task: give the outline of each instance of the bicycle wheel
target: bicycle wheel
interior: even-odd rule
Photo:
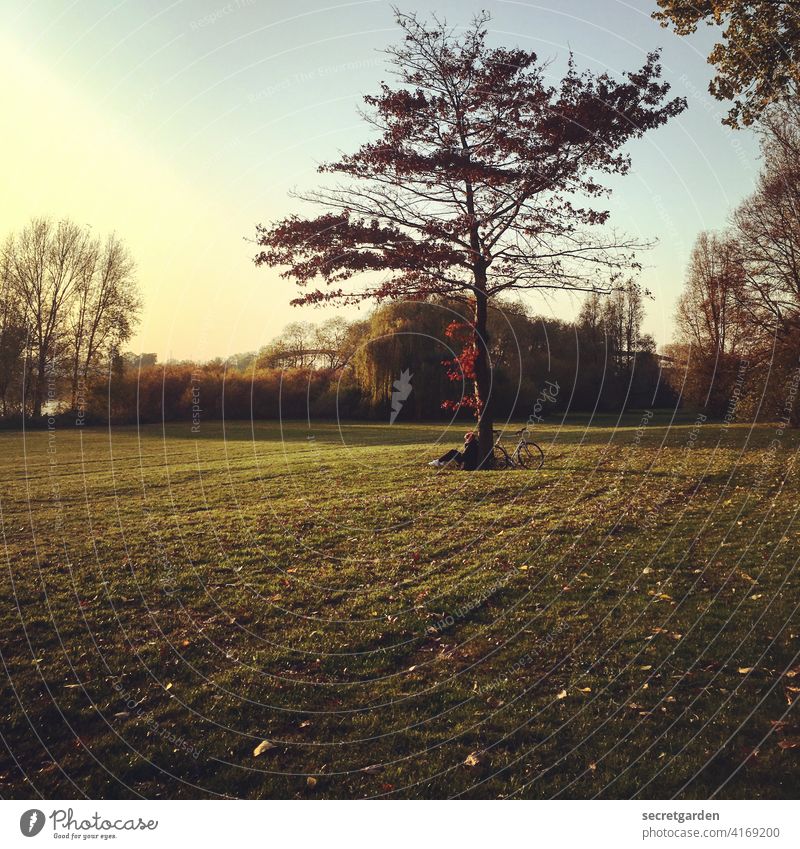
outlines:
[[[516,453],[519,463],[525,468],[536,470],[540,469],[544,462],[544,455],[543,451],[539,445],[532,441],[523,441],[520,445]]]
[[[504,469],[513,467],[514,463],[505,448],[501,445],[496,443],[493,448],[494,466],[497,469]]]

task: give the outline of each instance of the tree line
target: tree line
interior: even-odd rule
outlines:
[[[87,382],[84,421],[118,423],[180,421],[202,433],[202,422],[215,419],[339,418],[389,421],[394,384],[404,372],[410,376],[410,390],[396,421],[401,422],[474,416],[470,408],[459,409],[459,402],[472,394],[471,379],[453,372],[454,342],[449,332],[453,324],[469,324],[469,310],[456,300],[436,299],[390,302],[357,321],[335,318],[321,323],[293,322],[261,350],[203,363],[177,362],[158,364],[153,356],[121,355],[107,373],[96,372]],[[617,411],[632,407],[674,405],[675,397],[664,378],[653,340],[642,332],[644,295],[637,287],[630,285],[610,298],[588,295],[575,322],[533,315],[523,304],[508,302],[489,309],[488,321],[493,382],[491,392],[498,417],[541,420],[568,411]]]

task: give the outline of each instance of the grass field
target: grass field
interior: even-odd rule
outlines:
[[[544,470],[467,473],[428,468],[425,462],[460,441],[461,430],[429,425],[262,423],[203,423],[197,435],[186,425],[0,434],[0,504],[5,562],[2,571],[2,737],[0,793],[3,797],[393,797],[791,797],[800,785],[800,645],[796,452],[800,435],[771,425],[729,427],[632,415],[623,420],[574,420],[537,429],[547,457]]]

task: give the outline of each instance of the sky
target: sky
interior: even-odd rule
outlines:
[[[354,310],[289,306],[295,287],[275,270],[254,267],[254,227],[300,210],[290,190],[315,187],[317,165],[357,146],[368,137],[356,108],[388,76],[382,50],[399,38],[391,6],[383,0],[331,3],[312,0],[4,0],[0,4],[0,135],[4,160],[0,175],[0,236],[21,228],[33,216],[69,217],[101,234],[114,231],[126,241],[136,259],[144,306],[140,328],[127,347],[136,352],[157,352],[160,359],[205,359],[259,349],[292,320],[318,321],[336,313],[356,317]],[[700,230],[723,228],[734,206],[753,190],[758,169],[758,146],[751,131],[733,131],[720,124],[727,108],[706,92],[713,70],[704,60],[716,34],[709,29],[683,39],[650,19],[656,0],[565,0],[537,3],[490,0],[398,3],[403,10],[443,15],[452,26],[463,26],[482,8],[491,12],[489,44],[524,47],[547,59],[554,83],[562,75],[570,50],[580,68],[618,73],[640,67],[648,50],[662,46],[665,77],[690,106],[679,118],[629,145],[633,172],[613,182],[612,223],[638,238],[660,240],[643,257],[642,284],[652,292],[645,327],[661,345],[670,341],[673,314],[694,239]],[[535,312],[571,319],[580,303],[572,298],[547,299],[533,293],[524,297]]]

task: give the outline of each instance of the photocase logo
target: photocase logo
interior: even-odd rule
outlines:
[[[410,368],[402,371],[399,379],[394,381],[391,399],[391,407],[390,424],[393,424],[402,409],[404,403],[408,398],[412,390],[411,379],[413,376],[410,372]]]
[[[45,825],[45,815],[41,810],[35,809],[31,809],[22,814],[20,821],[20,829],[23,835],[30,837],[38,835]]]

